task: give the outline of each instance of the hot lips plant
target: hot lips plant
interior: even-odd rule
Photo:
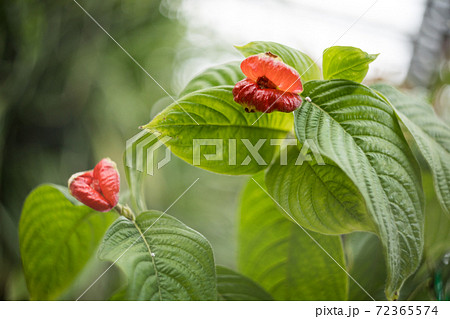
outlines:
[[[244,59],[210,68],[193,78],[179,95],[177,100],[142,127],[146,134],[125,151],[137,157],[136,144],[148,141],[147,149],[162,140],[176,156],[191,164],[212,172],[231,175],[250,175],[242,193],[238,210],[237,269],[232,270],[216,265],[211,245],[204,236],[166,213],[145,209],[140,183],[146,175],[130,165],[124,167],[130,192],[119,192],[119,177],[114,162],[104,158],[90,171],[75,174],[69,180],[69,188],[48,184],[37,187],[25,201],[20,223],[20,245],[25,275],[31,299],[60,299],[74,283],[91,257],[113,262],[126,276],[126,285],[112,298],[116,300],[370,300],[449,299],[446,273],[443,269],[450,246],[450,131],[427,103],[385,84],[365,85],[361,83],[376,56],[352,47],[331,47],[324,51],[322,72],[314,61],[301,51],[274,42],[252,42],[236,49],[244,55]]]
[[[112,209],[118,204],[120,185],[120,180],[115,163],[106,157],[98,163],[93,170],[74,174],[69,180],[68,187],[71,195],[87,206],[97,211],[104,212],[110,211]]]
[[[114,209],[121,215],[131,220],[135,219],[134,214],[128,206],[122,206],[119,202],[120,179],[116,164],[115,162],[108,158],[104,158],[97,164],[93,170],[74,174],[69,178],[68,185],[68,189],[71,195],[80,202],[98,212],[107,212]]]
[[[294,111],[300,106],[302,101],[299,95],[302,90],[302,85],[300,76],[296,70],[282,62],[280,58],[269,52],[247,57],[241,64],[241,70],[248,77],[238,82],[233,89],[234,100],[238,103],[244,105],[246,112],[253,112],[257,111],[267,113],[278,111],[289,113]]]

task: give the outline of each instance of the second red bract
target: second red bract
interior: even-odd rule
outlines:
[[[104,158],[98,163],[93,170],[77,173],[71,176],[68,183],[70,193],[79,201],[95,210],[102,212],[110,211],[113,208],[118,204],[120,185],[120,179],[116,165],[113,161],[108,158]]]
[[[299,95],[303,89],[300,76],[296,70],[282,62],[282,60],[272,53],[268,52],[246,58],[241,64],[241,70],[247,78],[237,83],[233,90],[234,101],[244,106],[246,112],[253,112],[258,111],[268,113],[275,111],[287,112],[291,112],[295,110],[301,105],[302,101]]]

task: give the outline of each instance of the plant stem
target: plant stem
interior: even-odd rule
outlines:
[[[119,214],[119,215],[123,216],[128,219],[132,221],[135,221],[136,218],[135,215],[129,206],[127,205],[124,206],[119,203],[114,208]]]

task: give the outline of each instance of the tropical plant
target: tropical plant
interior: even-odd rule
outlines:
[[[450,129],[436,115],[427,103],[385,84],[361,85],[371,63],[377,56],[353,47],[331,47],[324,51],[322,72],[313,60],[301,51],[274,42],[252,42],[237,48],[246,58],[244,63],[235,61],[207,69],[189,82],[175,101],[142,127],[147,133],[128,147],[125,153],[145,162],[148,155],[136,152],[137,142],[147,141],[146,150],[161,140],[176,155],[188,163],[212,172],[231,175],[251,175],[242,193],[238,216],[238,270],[232,270],[215,264],[213,249],[205,237],[165,212],[149,210],[144,206],[142,184],[145,174],[134,167],[125,166],[130,196],[122,198],[130,207],[109,199],[98,167],[71,178],[69,188],[50,184],[38,186],[27,198],[23,208],[19,231],[21,252],[26,279],[31,299],[58,299],[74,281],[93,255],[117,265],[127,277],[127,285],[111,298],[117,300],[360,300],[370,299],[449,298],[445,291],[426,293],[441,257],[450,249],[449,233],[450,189]],[[297,84],[287,84],[286,76],[299,76]],[[93,199],[90,192],[106,196]]]

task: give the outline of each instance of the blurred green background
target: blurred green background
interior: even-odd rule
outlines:
[[[137,66],[73,1],[0,0],[0,275],[0,300],[19,300],[28,298],[19,255],[17,229],[22,205],[26,196],[33,188],[42,183],[66,184],[72,173],[92,168],[102,157],[110,157],[121,166],[126,141],[139,132],[139,127],[172,101],[164,91]],[[176,96],[188,79],[205,66],[240,58],[229,43],[240,44],[253,40],[284,40],[270,39],[271,35],[250,31],[239,37],[233,38],[203,27],[201,31],[192,26],[187,19],[192,19],[192,13],[202,9],[202,1],[111,0],[107,1],[79,1],[83,6],[171,95]],[[207,237],[213,246],[217,263],[234,268],[236,252],[235,221],[240,189],[247,177],[232,177],[210,173],[191,166],[172,155],[172,161],[152,176],[146,176],[145,197],[150,208],[164,211],[196,179],[201,178],[168,212]],[[433,74],[431,90],[434,101],[443,116],[448,118],[449,74],[448,57],[440,57]],[[107,264],[93,260],[64,298],[74,300],[106,268]],[[85,299],[107,299],[120,285],[120,272],[112,270],[85,295]],[[123,168],[121,168],[123,196],[127,195]],[[292,4],[288,1],[280,1],[280,7],[287,11]],[[374,73],[371,78],[384,78],[384,74]],[[412,75],[408,86],[416,86]],[[308,53],[312,48],[297,46]],[[188,14],[181,13],[189,6]]]
[[[138,126],[147,123],[156,112],[170,103],[166,94],[72,1],[8,1],[0,3],[0,52],[2,60],[0,66],[0,163],[1,167],[0,212],[1,241],[0,252],[0,299],[27,299],[22,272],[18,246],[17,229],[21,208],[26,195],[39,184],[48,182],[65,185],[72,173],[92,168],[99,159],[109,156],[121,166],[122,190],[127,190],[122,159],[126,141],[139,131]],[[146,196],[149,207],[164,211],[199,176],[199,182],[167,212],[204,234],[213,244],[218,262],[230,266],[234,265],[234,223],[237,199],[242,179],[208,173],[194,168],[173,156],[170,164],[146,179]],[[159,1],[86,1],[82,4],[116,40],[172,95],[177,93],[172,82],[186,30],[178,20],[168,15]],[[111,295],[107,277],[99,281],[99,287],[106,286],[104,294],[100,289],[85,297],[93,299],[105,299]],[[78,282],[79,291],[87,287],[96,277],[89,276]],[[100,275],[103,265],[92,265],[91,272]]]

